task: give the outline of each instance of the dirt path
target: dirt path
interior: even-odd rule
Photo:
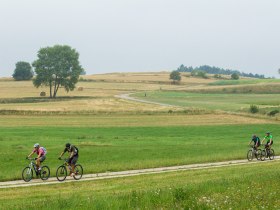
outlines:
[[[129,93],[125,94],[115,95],[115,97],[120,98],[126,100],[128,100],[142,103],[151,104],[162,106],[171,107],[180,107],[178,106],[168,104],[155,102],[142,99],[138,99],[130,96],[131,94],[135,94],[133,93]],[[144,95],[144,92],[143,93]]]
[[[76,181],[76,182],[85,181],[89,181],[105,179],[125,177],[140,175],[147,174],[153,174],[169,172],[182,171],[191,170],[208,169],[212,168],[225,167],[238,165],[255,164],[266,163],[273,162],[268,160],[264,161],[260,161],[254,160],[250,162],[247,160],[233,160],[231,161],[227,161],[211,163],[194,164],[177,166],[165,167],[145,169],[114,172],[110,172],[93,174],[88,174],[84,175],[82,179],[78,181],[74,180],[73,178],[69,177],[63,182],[58,182],[56,178],[54,177],[49,178],[46,182],[39,179],[34,179],[27,183],[22,180],[0,182],[0,188],[9,188],[26,187],[40,185],[59,184]],[[274,161],[280,161],[280,156],[276,156]]]

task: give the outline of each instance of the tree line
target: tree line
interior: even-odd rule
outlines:
[[[225,69],[213,66],[203,65],[204,66],[194,67],[194,69],[191,65],[190,67],[184,66],[182,63],[182,65],[178,67],[176,71],[181,72],[191,72],[196,71],[194,72],[203,71],[209,74],[221,74],[228,75],[237,74],[244,77],[258,78],[263,79],[265,78],[265,76],[261,74],[262,75],[258,74],[248,73],[241,72],[237,70]]]

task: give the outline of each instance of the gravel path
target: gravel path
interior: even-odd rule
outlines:
[[[191,170],[208,169],[212,168],[225,167],[238,165],[255,164],[266,163],[273,162],[270,160],[260,161],[254,160],[249,162],[248,160],[233,160],[231,161],[227,161],[210,163],[194,164],[177,166],[165,167],[145,169],[114,172],[109,172],[93,174],[87,174],[83,176],[81,180],[75,180],[69,176],[64,182],[60,182],[54,177],[49,178],[47,181],[43,181],[40,179],[34,179],[29,182],[25,182],[22,180],[0,182],[0,188],[9,188],[26,187],[39,185],[60,184],[68,182],[74,182],[89,181],[105,179],[125,177],[140,175],[147,174],[155,174],[168,172],[183,171]],[[280,156],[275,156],[274,162],[280,160]]]

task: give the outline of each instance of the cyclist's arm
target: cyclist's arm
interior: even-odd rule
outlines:
[[[264,137],[261,142],[262,145],[265,139]]]
[[[37,158],[40,158],[42,154],[42,151],[40,151]]]
[[[272,142],[272,138],[270,138],[270,140],[269,144],[270,146]]]
[[[74,155],[74,151],[72,152],[71,153],[69,158],[72,158]]]
[[[28,157],[29,158],[36,152],[32,151],[33,152],[29,154]]]
[[[251,145],[252,141],[253,140],[251,140],[248,145]]]
[[[64,150],[60,155],[60,159],[65,153]]]

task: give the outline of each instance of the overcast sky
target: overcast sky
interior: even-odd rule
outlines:
[[[57,44],[69,45],[77,50],[80,54],[80,62],[88,74],[116,72],[155,71],[176,69],[180,64],[191,66],[208,65],[273,76],[277,76],[277,70],[280,66],[280,57],[279,53],[280,45],[280,0],[274,0],[140,0],[0,0],[0,76],[10,76],[13,72],[17,61],[33,62],[37,57],[37,53],[40,48]]]

